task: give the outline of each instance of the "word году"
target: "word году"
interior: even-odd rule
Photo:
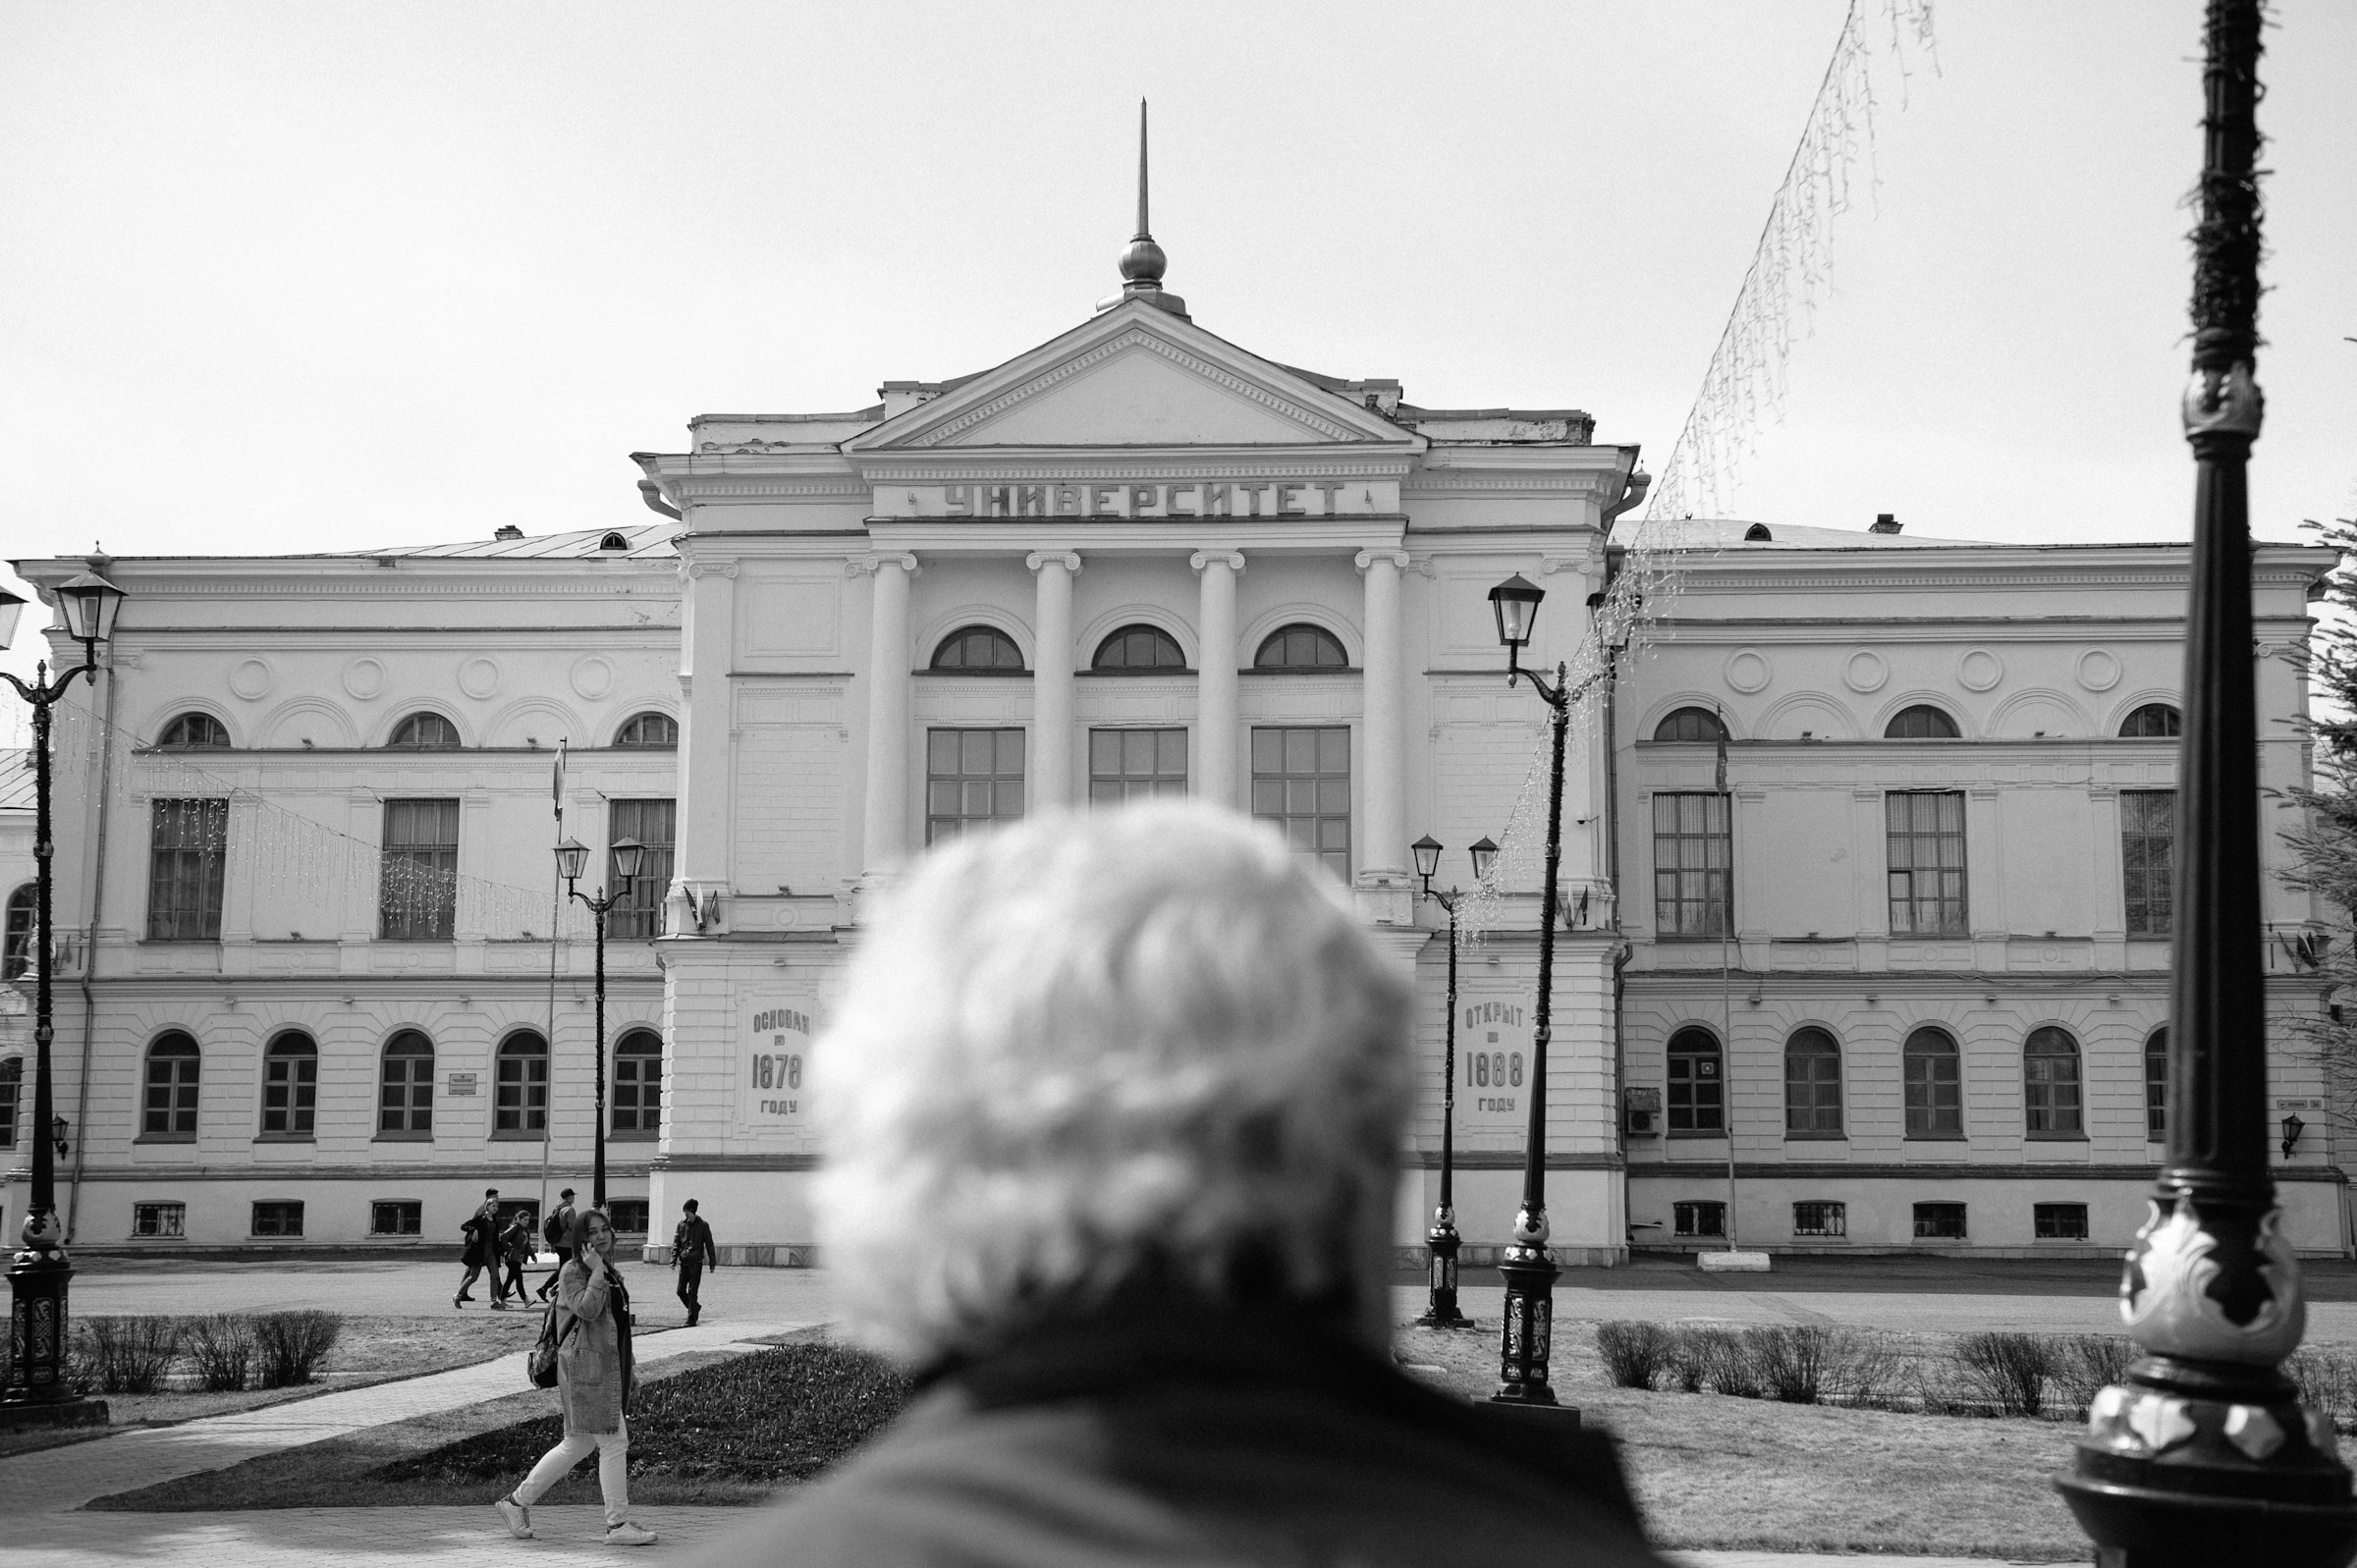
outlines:
[[[1169,517],[1205,516],[1299,516],[1336,514],[1336,494],[1346,487],[1343,482],[1234,482],[1088,485],[1058,484],[944,485],[944,506],[950,515],[1007,517],[1051,516],[1137,517],[1151,514]],[[1307,492],[1319,492],[1323,504],[1317,513],[1307,510]]]

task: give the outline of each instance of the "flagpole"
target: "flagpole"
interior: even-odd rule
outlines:
[[[1721,937],[1723,1024],[1725,1049],[1722,1084],[1727,1140],[1727,1212],[1724,1237],[1728,1253],[1737,1250],[1737,1195],[1734,1139],[1733,1050],[1729,949],[1733,923],[1734,880],[1732,872],[1732,801],[1728,784],[1727,733],[1724,714],[1715,709],[1719,728],[1716,752],[1715,786],[1726,806],[1728,820],[1728,866],[1726,872],[1727,893]]]
[[[559,925],[563,911],[562,874],[552,853],[552,896],[549,935],[550,961],[547,1000],[547,1049],[548,1080],[545,1090],[543,1152],[539,1184],[539,1207],[534,1217],[544,1231],[548,1217],[549,1166],[554,1128],[556,1044],[555,1039],[556,1000],[559,972]],[[560,738],[552,778],[552,800],[556,831],[553,842],[562,843],[565,838],[563,825],[567,739]],[[523,1110],[528,1117],[528,1084]]]

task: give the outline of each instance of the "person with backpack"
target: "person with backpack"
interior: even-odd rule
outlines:
[[[563,1267],[574,1255],[567,1243],[576,1217],[574,1205],[575,1190],[568,1188],[559,1192],[560,1204],[552,1213],[543,1228],[543,1239],[558,1258],[558,1265],[537,1292],[537,1299],[543,1302],[552,1299],[558,1288]]]
[[[627,1416],[635,1384],[628,1287],[610,1259],[616,1238],[607,1215],[593,1207],[578,1212],[568,1238],[571,1257],[560,1271],[557,1305],[553,1309],[556,1373],[564,1419],[563,1439],[543,1456],[521,1485],[494,1504],[515,1539],[533,1539],[530,1506],[593,1450],[599,1455],[598,1472],[609,1545],[651,1545],[658,1537],[630,1519],[627,1477],[629,1438]]]
[[[511,1289],[520,1308],[529,1301],[529,1289],[522,1271],[537,1250],[530,1209],[519,1209],[506,1229],[500,1233],[494,1281],[497,1286],[493,1306],[495,1310],[506,1310]]]
[[[462,1235],[466,1238],[461,1261],[466,1271],[459,1290],[454,1297],[454,1308],[462,1309],[472,1298],[468,1291],[487,1266],[491,1268],[495,1296],[499,1280],[496,1261],[499,1230],[497,1188],[488,1188],[483,1203],[462,1226]]]
[[[700,1279],[705,1267],[719,1268],[717,1252],[710,1227],[699,1216],[697,1201],[689,1198],[683,1206],[683,1217],[676,1228],[673,1244],[673,1260],[678,1270],[677,1295],[687,1311],[686,1327],[696,1327],[700,1318]]]

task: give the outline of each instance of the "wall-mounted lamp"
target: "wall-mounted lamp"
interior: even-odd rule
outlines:
[[[2286,1160],[2290,1159],[2305,1128],[2305,1123],[2295,1112],[2285,1116],[2280,1123],[2283,1135],[2280,1147],[2282,1155]]]
[[[52,1143],[56,1157],[62,1160],[68,1157],[70,1149],[69,1134],[71,1125],[68,1118],[61,1113],[52,1118]]]

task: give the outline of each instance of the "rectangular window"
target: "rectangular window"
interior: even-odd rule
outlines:
[[[1680,1201],[1673,1204],[1674,1236],[1679,1237],[1725,1238],[1726,1204],[1720,1201]]]
[[[638,875],[632,880],[630,892],[609,915],[608,934],[618,939],[647,940],[662,936],[662,912],[675,863],[677,800],[666,798],[617,799],[610,802],[609,844],[629,838],[643,845]],[[607,891],[619,890],[623,883],[609,851]]]
[[[2088,1207],[2082,1203],[2037,1203],[2033,1207],[2034,1234],[2037,1239],[2085,1240],[2089,1237]]]
[[[222,914],[228,807],[227,799],[157,799],[151,802],[151,852],[147,938],[151,941],[219,941]]]
[[[251,1235],[258,1237],[301,1237],[303,1233],[303,1204],[300,1201],[261,1201],[251,1204]]]
[[[386,801],[380,882],[380,927],[384,940],[448,941],[454,936],[460,805],[457,799],[402,799]]]
[[[535,1035],[529,1044],[511,1043],[500,1050],[496,1068],[494,1137],[544,1139],[546,1133],[549,1057]]]
[[[382,1236],[417,1236],[421,1234],[421,1201],[377,1201],[370,1204],[370,1234]]]
[[[647,1233],[649,1218],[649,1201],[644,1199],[616,1199],[609,1206],[611,1222],[617,1234],[643,1235]]]
[[[1111,805],[1160,796],[1184,797],[1188,784],[1187,732],[1181,729],[1144,730],[1094,729],[1089,731],[1090,804]]]
[[[1024,731],[1019,729],[992,730],[932,729],[928,733],[927,844],[947,839],[962,832],[1024,816]]]
[[[177,1202],[135,1203],[133,1236],[139,1238],[178,1238],[185,1236],[185,1204]]]
[[[24,1062],[21,1056],[0,1060],[0,1149],[14,1149],[17,1145],[17,1125],[22,1098],[24,1075]]]
[[[1913,1204],[1913,1233],[1916,1239],[1942,1239],[1960,1240],[1966,1238],[1966,1206],[1960,1203],[1930,1202]]]
[[[1715,792],[1660,792],[1653,796],[1656,936],[1661,940],[1723,939],[1731,930],[1731,822],[1728,795]]]
[[[1792,1205],[1792,1228],[1795,1236],[1845,1236],[1845,1204],[1837,1201],[1801,1201]]]
[[[2126,929],[2130,934],[2166,935],[2172,931],[2173,847],[2176,793],[2172,790],[2123,790],[2120,795],[2122,831],[2122,855]]]
[[[1251,815],[1278,828],[1293,851],[1320,864],[1346,882],[1351,876],[1349,736],[1348,727],[1289,728],[1254,728],[1251,732]]]
[[[273,1050],[265,1056],[261,1130],[265,1137],[308,1140],[314,1133],[318,1059],[315,1050],[296,1052]]]
[[[1957,937],[1966,935],[1964,794],[1960,791],[1892,791],[1887,795],[1888,868],[1891,933],[1894,936]]]
[[[1962,1138],[1959,1058],[1953,1050],[1942,1052],[1907,1052],[1903,1059],[1905,1137],[1913,1139],[1958,1139]]]

